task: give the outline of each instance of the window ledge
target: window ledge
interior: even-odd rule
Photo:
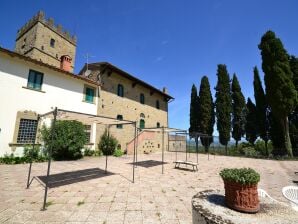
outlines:
[[[87,103],[91,104],[95,104],[95,102],[85,101],[87,100],[83,100],[81,101]]]
[[[33,145],[33,143],[9,143],[8,145],[11,147],[16,146],[20,146],[21,147],[22,146]],[[34,144],[39,146],[42,144],[39,143]]]
[[[32,88],[26,87],[27,86],[22,86],[22,88],[35,91],[43,93],[45,93],[45,91],[40,90]]]

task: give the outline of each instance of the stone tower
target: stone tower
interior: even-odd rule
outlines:
[[[44,12],[40,11],[32,18],[22,27],[18,31],[16,40],[15,51],[19,53],[41,61],[59,68],[65,69],[63,60],[66,58],[68,59],[66,63],[70,63],[70,66],[68,66],[68,71],[73,72],[75,60],[76,46],[76,37],[70,35],[70,33],[64,30],[61,25],[55,25],[53,18],[45,19]]]

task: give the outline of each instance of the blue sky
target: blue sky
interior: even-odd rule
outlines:
[[[200,80],[203,75],[208,75],[213,94],[217,80],[216,75],[217,64],[222,63],[227,65],[230,76],[235,72],[238,77],[245,97],[253,97],[252,81],[253,75],[252,69],[256,64],[261,72],[261,57],[257,46],[263,33],[270,29],[276,32],[277,36],[281,38],[285,47],[290,54],[298,55],[298,1],[292,0],[279,1],[275,0],[251,0],[247,1],[231,0],[222,1],[216,0],[199,1],[195,0],[150,0],[68,1],[43,1],[33,0],[21,1],[12,0],[8,1],[1,1],[0,12],[0,46],[13,50],[17,30],[39,10],[44,10],[47,17],[53,17],[56,23],[61,24],[73,34],[77,34],[78,40],[75,71],[78,72],[86,61],[84,54],[88,53],[94,56],[89,61],[107,61],[149,83],[159,88],[166,86],[171,94],[176,100],[169,105],[169,114],[170,126],[186,129],[189,127],[189,112],[190,90],[193,83],[199,88]]]

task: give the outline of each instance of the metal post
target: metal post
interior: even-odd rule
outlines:
[[[46,181],[45,185],[44,200],[43,205],[43,209],[41,210],[45,210],[46,208],[47,195],[48,187],[48,182],[50,173],[51,159],[53,147],[54,136],[54,132],[55,126],[57,115],[58,110],[56,106],[55,109],[53,112],[54,117],[53,119],[51,133],[51,143],[48,150],[48,165]]]
[[[107,132],[108,142],[108,146],[109,148],[110,138],[110,125],[107,125]],[[106,155],[106,160],[105,169],[105,173],[107,173],[107,169],[108,155]]]
[[[134,141],[134,148],[133,163],[133,182],[134,184],[135,176],[135,162],[136,148],[136,144],[137,130],[137,124],[138,123],[134,122],[134,130],[135,128],[134,133],[134,138],[135,136]]]
[[[176,156],[176,162],[177,160],[177,149],[176,144],[177,138],[176,140],[177,134],[176,132],[175,135],[175,144],[174,142],[175,146]]]
[[[32,165],[32,152],[29,152],[30,158],[30,162],[28,174],[27,183],[27,189],[28,189],[30,184],[30,180]],[[37,117],[37,125],[35,134],[34,138],[32,151],[36,150],[35,149],[36,140],[38,128],[39,118],[40,120],[39,114]]]
[[[207,138],[208,152],[208,162],[209,160],[209,147],[210,149],[209,140],[209,135]]]
[[[135,165],[137,168],[138,160],[138,143],[139,133],[139,129],[137,127],[137,123],[135,124],[136,126],[136,140],[135,138],[136,143],[136,147],[135,160],[136,160],[135,163],[136,161]]]
[[[162,175],[164,172],[164,127],[162,127]]]
[[[197,146],[196,151],[197,163],[198,165],[198,148]],[[196,132],[196,137],[198,140],[196,141],[199,141],[199,137],[197,133]]]

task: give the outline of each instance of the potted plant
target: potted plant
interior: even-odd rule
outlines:
[[[258,212],[260,208],[257,189],[257,185],[260,180],[260,175],[254,170],[250,168],[242,168],[240,169],[225,169],[221,170],[220,175],[224,181],[225,193],[225,202],[227,206],[238,211],[250,213],[254,213]]]

